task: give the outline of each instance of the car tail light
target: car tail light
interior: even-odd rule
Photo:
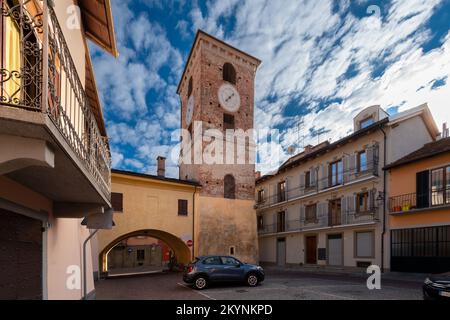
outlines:
[[[193,270],[194,269],[192,265],[189,265],[187,268],[187,273],[191,273]]]

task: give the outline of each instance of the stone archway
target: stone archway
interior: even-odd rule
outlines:
[[[107,274],[108,270],[108,265],[107,261],[108,253],[120,242],[126,239],[131,237],[142,236],[146,236],[158,239],[164,241],[173,251],[176,257],[178,263],[186,265],[190,262],[191,256],[191,252],[190,250],[183,240],[172,234],[159,230],[149,229],[144,230],[137,230],[120,236],[111,242],[105,247],[102,250],[99,255],[99,268],[102,275]]]

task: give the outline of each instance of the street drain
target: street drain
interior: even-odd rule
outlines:
[[[249,291],[245,290],[241,290],[243,289],[239,290],[236,290],[237,293],[246,293]]]

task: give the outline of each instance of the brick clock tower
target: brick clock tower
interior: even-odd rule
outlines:
[[[248,133],[253,129],[254,113],[254,81],[257,69],[261,61],[225,43],[202,31],[198,31],[180,82],[177,91],[181,101],[181,128],[190,132],[192,139],[188,144],[183,138],[180,160],[180,179],[198,181],[202,186],[196,199],[195,209],[194,242],[194,255],[231,255],[247,262],[258,262],[258,243],[256,221],[256,214],[254,209],[255,183],[254,144],[245,143],[245,155],[238,153],[239,140],[226,138],[226,133],[233,129]],[[222,149],[213,151],[216,161],[212,162],[205,161],[205,154],[210,144],[218,138],[207,138],[210,128],[223,134]],[[233,148],[225,148],[229,142],[230,140]],[[230,157],[230,149],[234,150]],[[244,157],[238,161],[239,156]],[[219,153],[223,150],[223,156]]]

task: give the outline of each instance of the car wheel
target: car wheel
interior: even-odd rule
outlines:
[[[200,290],[205,289],[207,285],[207,281],[205,277],[204,276],[200,276],[195,279],[194,284],[195,289]]]
[[[252,273],[248,275],[246,281],[248,286],[253,287],[257,286],[259,282],[259,280],[257,276],[258,275],[256,275]]]

